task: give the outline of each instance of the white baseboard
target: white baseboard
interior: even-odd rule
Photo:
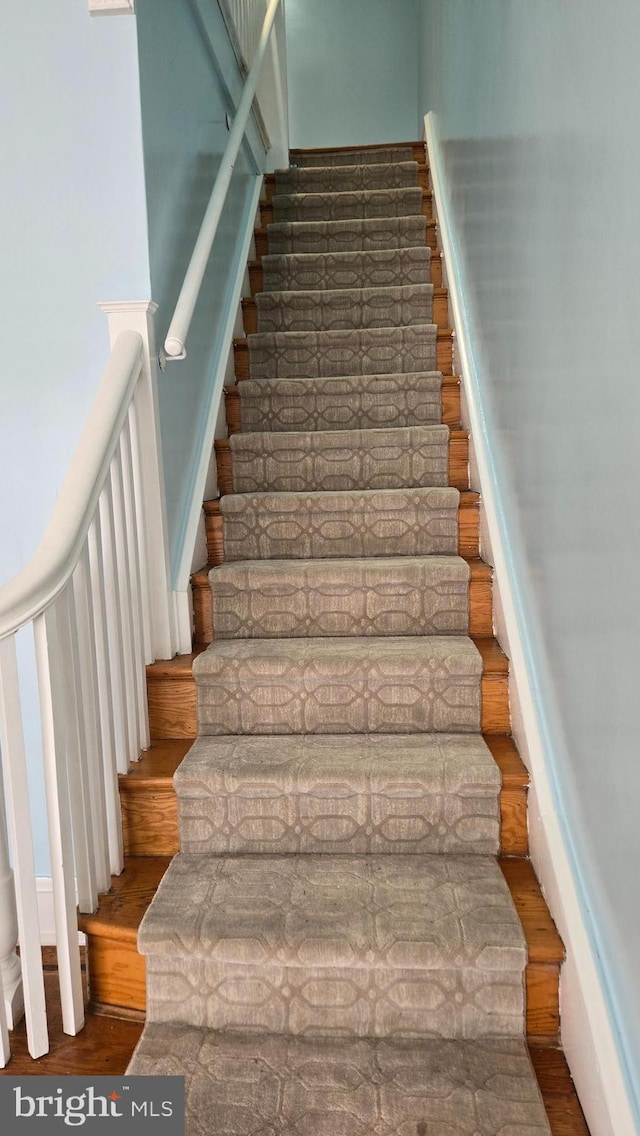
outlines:
[[[441,158],[436,119],[432,113],[425,116],[425,128],[440,245],[444,254],[458,367],[465,383],[463,412],[473,436],[472,483],[482,494],[481,553],[494,566],[495,634],[510,659],[510,688],[513,734],[520,753],[530,773],[529,822],[531,856],[549,908],[564,942],[567,955],[561,978],[561,1026],[563,1047],[592,1136],[638,1136],[631,1093],[623,1072],[623,1055],[619,1052],[602,975],[584,914],[586,910],[571,859],[568,834],[560,822],[550,772],[551,748],[545,733],[545,721],[536,701],[529,639],[514,574],[499,488],[494,471],[481,382],[469,336],[463,278]]]
[[[56,946],[56,941],[52,883],[52,879],[48,877],[36,877],[36,886],[40,932],[40,940],[41,946]],[[85,944],[86,938],[83,932],[78,932],[78,940],[81,945]]]

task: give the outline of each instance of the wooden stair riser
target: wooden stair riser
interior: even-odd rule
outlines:
[[[451,328],[438,328],[436,347],[436,369],[446,376],[453,375],[453,338]],[[236,381],[240,381],[251,378],[249,347],[246,339],[234,339],[233,347],[234,351],[234,370]]]
[[[468,433],[464,431],[452,431],[449,440],[448,473],[448,485],[461,490],[469,490],[469,456]],[[233,455],[228,438],[215,440],[215,449],[217,469],[217,479],[218,489],[221,495],[234,493]],[[279,437],[286,438],[286,433]]]
[[[440,328],[445,329],[449,327],[448,292],[445,288],[434,289],[433,308],[433,322]],[[246,335],[258,333],[258,314],[256,301],[252,298],[244,298],[242,302],[243,327]]]
[[[469,584],[469,634],[478,637],[492,636],[493,632],[492,589],[492,571],[483,561],[472,561],[471,566],[471,578]],[[215,639],[215,624],[212,597],[207,568],[191,576],[194,623],[194,647],[205,648]]]
[[[564,956],[561,944],[549,915],[532,867],[528,861],[503,859],[500,863],[522,923],[528,947],[529,960],[525,972],[526,1002],[526,1034],[531,1044],[551,1044],[557,1040],[559,1021],[559,990],[560,968]],[[137,953],[135,928],[116,936],[108,934],[109,927],[104,920],[110,906],[122,906],[126,873],[114,882],[113,892],[105,901],[103,916],[83,917],[80,923],[88,938],[92,1001],[117,1012],[120,1007],[126,1012],[144,1012],[146,1006],[145,983],[145,958]],[[147,902],[151,901],[157,887],[157,864],[159,857],[149,857],[150,877]]]
[[[152,664],[147,670],[147,681],[150,735],[152,739],[175,738],[195,738],[197,731],[196,685],[191,673],[178,674],[166,668],[161,664]],[[508,662],[493,639],[477,638],[476,643],[483,657],[483,672],[481,680],[481,728],[483,733],[504,734],[510,733],[510,721],[508,691]]]
[[[448,376],[443,378],[441,400],[441,422],[453,429],[460,429],[460,379],[456,376]],[[242,432],[240,393],[237,386],[225,387],[225,407],[227,427],[229,435]]]
[[[254,230],[254,237],[255,255],[258,260],[269,253],[268,232],[264,222],[262,225]],[[426,244],[433,252],[437,252],[437,224],[434,218],[427,214],[426,235]],[[439,281],[432,272],[431,281],[435,284],[441,284],[442,278]]]
[[[458,554],[468,560],[479,558],[479,495],[469,491],[462,491],[458,513]],[[212,568],[221,564],[225,561],[223,520],[219,500],[205,501],[203,506],[208,556],[208,563]]]
[[[260,203],[260,224],[262,228],[274,222],[274,211],[272,201],[263,199]],[[430,220],[433,216],[432,195],[430,190],[423,190],[422,199],[422,214]]]
[[[442,259],[440,254],[436,251],[435,238],[435,226],[432,236],[432,243],[427,239],[427,244],[431,249],[430,274],[430,282],[437,288],[442,288],[443,280]],[[250,289],[252,296],[264,291],[264,272],[261,258],[249,262],[248,267],[249,271]],[[258,246],[260,250],[259,256],[267,255],[267,236],[265,230],[256,230],[256,255],[258,255]]]
[[[413,159],[419,162],[417,185],[426,191],[430,191],[431,187],[428,167],[424,162],[424,153],[421,159]],[[276,191],[276,179],[275,174],[266,174],[264,178],[264,202],[271,203]]]

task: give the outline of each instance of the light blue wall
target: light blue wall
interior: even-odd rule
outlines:
[[[594,939],[637,1092],[640,1081],[640,890],[639,760],[640,612],[637,599],[640,550],[637,483],[640,427],[638,268],[640,249],[640,137],[635,125],[640,101],[640,8],[636,0],[619,0],[613,7],[596,0],[422,0],[423,29],[421,109],[437,111],[467,287],[469,310],[518,580],[522,588],[543,712],[550,730],[561,817],[576,854],[586,918]]]
[[[137,12],[144,153],[148,209],[152,296],[159,307],[156,319],[160,344],[164,339],[228,136],[225,115],[237,98],[241,78],[216,4],[171,0],[137,0]],[[211,383],[218,358],[220,335],[229,302],[229,288],[235,271],[248,195],[257,170],[249,155],[239,155],[210,264],[187,343],[187,360],[170,364],[158,382],[171,554],[175,572],[183,541],[183,529],[200,455],[200,432],[206,417]],[[264,162],[264,154],[252,133],[258,159]],[[217,65],[211,48],[218,54]]]
[[[134,19],[92,19],[83,0],[2,0],[0,43],[0,99],[2,103],[2,170],[0,176],[0,305],[3,332],[0,365],[0,582],[6,581],[26,563],[40,540],[110,353],[105,316],[95,307],[99,300],[149,297],[149,280]],[[29,645],[23,642],[21,650],[27,676],[24,711],[33,774],[37,872],[49,872],[43,804],[36,770],[39,762],[35,680],[28,667]]]
[[[292,147],[314,147],[411,140],[418,137],[417,92],[418,59],[416,30],[419,0],[285,0],[287,47],[290,133]]]

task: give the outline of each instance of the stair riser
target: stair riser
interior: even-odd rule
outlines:
[[[335,967],[279,967],[243,966],[182,956],[150,956],[147,961],[148,984],[147,1020],[157,1022],[181,1022],[212,1029],[266,1031],[276,1034],[357,1037],[522,1037],[525,999],[520,971],[484,972],[470,968],[434,971],[386,969],[358,970]]]
[[[457,553],[464,558],[477,558],[479,554],[479,500],[476,495],[471,493],[461,501],[461,506],[458,511],[458,544]],[[204,504],[208,560],[209,566],[216,566],[225,562],[224,525],[218,501],[211,501]],[[457,550],[446,550],[450,553]]]
[[[327,490],[336,489],[335,476],[333,472],[324,484],[315,464],[313,474],[305,480],[304,465],[300,462],[295,473],[288,477],[284,472],[272,478],[266,478],[259,484],[245,485],[243,481],[234,489],[234,461],[228,438],[215,441],[218,487],[221,496],[237,492]],[[427,476],[404,480],[398,476],[390,474],[386,476],[372,472],[366,483],[359,479],[346,479],[350,483],[340,484],[341,489],[356,489],[395,488],[448,485],[461,490],[469,490],[468,439],[466,433],[451,434],[449,442],[447,469],[441,471],[437,479]]]
[[[430,242],[429,235],[433,223],[427,223],[427,245],[431,251],[429,279],[436,289],[442,289],[443,285],[442,260],[435,245],[430,243],[436,241],[434,224]],[[249,262],[249,270],[250,288],[252,296],[264,291],[265,280],[262,259]],[[268,254],[268,239],[266,230],[255,230],[256,255],[262,257]]]
[[[424,163],[424,153],[421,159],[413,159],[419,161],[418,174],[417,181],[412,182],[412,184],[417,184],[427,192],[431,189],[428,167]],[[275,174],[267,174],[264,179],[265,195],[264,199],[265,203],[270,203],[276,192],[276,179]],[[378,188],[371,184],[370,188]],[[315,167],[305,167],[312,170]],[[278,192],[288,192],[282,189]],[[300,192],[299,189],[295,191]],[[289,191],[294,192],[294,190]]]
[[[353,156],[353,164],[365,164],[370,161],[380,162],[385,161],[412,160],[422,165],[428,164],[424,142],[409,141],[405,143],[375,144],[356,147],[352,146],[308,148],[296,148],[289,150],[291,163],[306,168],[331,164],[348,164],[349,156]]]
[[[269,247],[268,231],[265,226],[255,230],[254,234],[254,238],[256,257],[258,260],[262,257],[275,250]],[[437,226],[435,221],[429,216],[427,216],[426,223],[426,245],[435,253],[437,252]],[[433,284],[438,286],[442,284],[442,273],[434,274],[433,263],[434,258],[432,256],[432,268],[431,279]],[[342,251],[340,248],[334,251]]]
[[[215,609],[207,574],[199,574],[192,579],[192,586],[194,617],[194,641],[198,647],[208,646],[215,638]],[[473,574],[469,584],[469,627],[463,631],[473,636],[489,636],[493,633],[492,612],[492,591],[490,579],[474,579]],[[406,633],[411,634],[442,634],[442,627],[421,628],[417,629],[415,625]]]
[[[148,682],[149,714],[151,739],[158,740],[168,737],[183,738],[193,738],[197,737],[196,688],[194,679],[177,681],[168,677]],[[510,720],[508,696],[508,678],[502,675],[484,674],[481,681],[481,730],[486,733],[505,734],[510,733]]]
[[[263,201],[260,205],[260,221],[262,228],[276,221],[285,220],[285,218],[275,216],[273,201]],[[423,190],[422,199],[422,214],[430,220],[433,216],[432,192]],[[361,211],[351,211],[346,205],[344,210],[337,219],[359,218],[363,216]],[[304,217],[305,221],[325,220],[326,218],[321,208],[316,215],[311,209]],[[380,212],[364,213],[365,217],[383,217],[396,215],[387,213],[383,205]],[[302,220],[302,217],[296,217],[295,220]]]
[[[453,347],[451,330],[439,328],[437,333],[435,368],[447,376],[453,375]],[[234,372],[237,381],[250,378],[251,374],[249,350],[247,339],[234,340]]]
[[[268,398],[268,406],[282,416],[282,420],[265,419],[265,415],[259,412],[259,399],[249,412],[244,401],[244,414],[251,416],[251,422],[243,429],[282,429],[283,433],[308,429],[318,429],[317,420],[312,413],[309,420],[305,419],[305,404],[290,398]],[[440,423],[453,429],[460,429],[460,392],[458,379],[451,379],[442,385],[439,408],[435,406],[431,415],[431,405],[425,401],[425,413],[420,416],[415,414],[407,399],[406,408],[401,408],[401,426],[428,426]],[[335,428],[335,408],[348,407],[352,417],[344,419],[343,427],[347,429],[369,429],[380,425],[380,421],[372,418],[373,413],[364,402],[360,402],[361,411],[346,394],[343,401],[317,398],[318,412],[322,411],[325,405],[331,409],[333,428]],[[242,433],[242,402],[239,386],[226,386],[225,393],[226,426],[230,435]],[[294,416],[292,425],[286,423],[286,414]]]
[[[443,329],[450,328],[447,290],[441,290],[434,295],[432,310],[429,314],[427,322],[431,321]],[[258,312],[255,300],[245,298],[242,302],[243,324],[245,335],[253,334],[258,332]]]

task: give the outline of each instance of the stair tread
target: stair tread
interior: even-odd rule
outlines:
[[[174,783],[180,806],[181,848],[188,853],[373,853],[398,854],[436,853],[497,854],[500,840],[498,799],[501,786],[500,770],[480,735],[425,735],[363,735],[284,737],[278,736],[199,738],[179,768]]]
[[[209,1031],[190,1026],[153,1023],[147,1027],[128,1068],[129,1075],[173,1074],[186,1077],[187,1128],[191,1136],[209,1136],[211,1116],[215,1116],[217,1136],[237,1136],[250,1130],[344,1134],[357,1131],[362,1136],[407,1132],[450,1131],[458,1136],[477,1136],[481,1124],[483,1136],[497,1136],[517,1129],[531,1136],[548,1136],[550,1130],[525,1043],[519,1039],[472,1042],[434,1039],[415,1041],[365,1039],[345,1040],[260,1036]]]
[[[285,221],[271,222],[265,227],[269,253],[369,251],[402,247],[412,247],[421,242],[426,243],[427,221],[426,216],[413,216],[385,219],[384,230],[376,219],[356,219],[332,221]]]
[[[452,555],[440,555],[406,558],[415,561],[440,561],[461,560],[468,565],[471,578],[490,581],[494,575],[491,565],[477,557],[468,557]],[[230,568],[241,565],[270,565],[283,564],[288,566],[298,562],[294,561],[272,559],[274,560],[258,560],[234,561],[217,566],[206,566],[193,573],[190,581],[197,587],[208,587],[210,583],[210,576],[212,572],[217,572],[222,568]],[[357,563],[361,562],[370,565],[375,558],[347,558]],[[327,566],[334,561],[309,560],[308,563],[315,564],[321,563]],[[388,559],[394,562],[404,560],[404,557],[388,557],[379,559]]]
[[[374,250],[356,252],[294,253],[267,254],[262,259],[264,292],[298,289],[305,291],[326,287],[339,288],[348,286],[361,287],[376,284],[417,283],[430,282],[431,250],[423,244],[402,249]]]
[[[296,432],[240,432],[218,445],[220,450],[231,449],[232,477],[225,479],[219,474],[220,490],[228,487],[239,493],[271,490],[282,491],[310,491],[437,486],[448,486],[450,482],[449,444],[464,444],[466,436],[462,431],[451,432],[447,425],[430,425]]]
[[[353,163],[337,166],[292,167],[276,170],[273,176],[276,194],[294,192],[312,193],[317,189],[323,192],[341,190],[354,191],[360,189],[384,189],[419,185],[420,168],[418,162],[408,159],[406,161],[390,163]]]
[[[494,857],[454,855],[384,856],[255,855],[213,856],[178,853],[168,869],[139,929],[139,947],[143,954],[187,954],[233,964],[306,968],[317,966],[428,971],[445,968],[475,966],[484,971],[511,970],[523,972],[526,962],[526,943],[506,882]]]
[[[142,753],[139,761],[130,764],[128,774],[121,774],[119,778],[120,790],[125,792],[164,786],[170,780],[178,766],[188,752],[192,743],[188,740],[166,739],[152,742],[149,748]]]
[[[100,896],[100,906],[95,914],[79,916],[79,929],[88,933],[135,940],[141,920],[172,860],[172,856],[136,857],[125,857],[125,870],[120,876],[112,877],[112,887],[109,893]],[[545,901],[532,865],[529,859],[514,857],[499,857],[497,861],[502,871],[520,919],[527,944],[529,961],[551,966],[562,962],[565,956],[564,948]]]

